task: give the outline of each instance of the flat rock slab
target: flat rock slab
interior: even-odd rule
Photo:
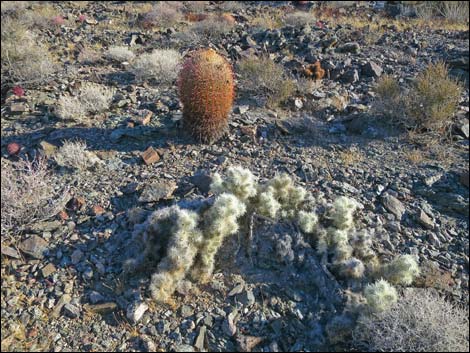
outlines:
[[[142,192],[142,193],[138,200],[140,203],[144,203],[157,202],[161,200],[166,200],[171,199],[174,191],[178,187],[174,181],[169,181],[167,182],[155,182],[151,184],[146,186]]]
[[[398,199],[393,196],[389,194],[384,194],[382,198],[382,203],[385,208],[386,209],[397,217],[400,221],[402,217],[405,212],[405,207]]]
[[[19,249],[28,255],[32,256],[33,258],[40,259],[44,258],[44,251],[47,249],[48,245],[47,241],[36,235],[32,235],[31,237],[25,240],[19,244]]]

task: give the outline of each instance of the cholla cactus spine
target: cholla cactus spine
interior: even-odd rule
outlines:
[[[157,267],[157,272],[152,276],[151,281],[150,288],[153,298],[158,302],[167,302],[175,290],[180,281],[184,279],[185,275],[192,265],[199,245],[202,239],[202,233],[197,229],[198,219],[198,214],[194,212],[186,210],[181,210],[178,206],[169,208],[168,219],[161,219],[162,223],[169,221],[169,230],[171,235],[168,243],[166,255],[160,262]]]
[[[238,230],[238,218],[242,216],[246,211],[246,206],[236,197],[232,194],[224,193],[216,198],[214,204],[207,212],[205,216],[204,233],[204,237],[199,250],[199,256],[192,273],[193,277],[201,282],[206,282],[212,274],[214,266],[214,258],[224,239],[229,235],[236,233]]]
[[[398,285],[411,285],[415,277],[419,275],[420,272],[419,267],[416,261],[412,255],[401,255],[396,258],[390,263],[385,265],[383,269],[383,276],[391,283]]]
[[[229,168],[224,179],[217,173],[214,176],[210,187],[212,192],[216,194],[231,193],[238,197],[243,202],[244,202],[257,195],[257,179],[251,172],[251,171],[240,166],[235,166]]]
[[[318,223],[318,216],[313,212],[308,212],[300,210],[298,214],[298,221],[300,229],[304,232],[308,234],[310,234],[314,232],[315,228]]]
[[[353,216],[358,206],[358,202],[353,199],[343,196],[336,198],[333,204],[333,208],[331,214],[331,218],[335,227],[339,229],[348,230],[353,228],[354,222]]]
[[[389,309],[398,299],[397,290],[392,286],[385,280],[381,279],[372,284],[367,285],[364,290],[364,295],[367,301],[368,306],[372,312],[380,312]]]

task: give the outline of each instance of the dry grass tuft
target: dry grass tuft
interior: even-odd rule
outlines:
[[[289,25],[295,27],[300,27],[309,26],[313,24],[316,20],[314,15],[310,12],[302,12],[298,12],[290,13],[285,16],[284,21],[283,19],[284,24]]]

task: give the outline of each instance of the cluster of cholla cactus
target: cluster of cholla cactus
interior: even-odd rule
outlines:
[[[183,105],[183,122],[185,126],[193,136],[205,142],[213,142],[222,136],[228,127],[228,116],[231,110],[235,93],[233,69],[227,60],[212,49],[201,49],[190,53],[183,66],[179,74],[178,85],[180,99]]]
[[[256,214],[273,219],[295,220],[301,231],[308,235],[313,242],[317,252],[327,263],[332,272],[341,278],[359,282],[364,289],[363,294],[370,311],[384,310],[397,299],[396,291],[391,285],[410,285],[419,272],[418,265],[411,255],[400,256],[386,264],[380,264],[372,248],[372,233],[365,230],[357,230],[355,226],[354,215],[360,204],[355,200],[342,196],[330,204],[320,197],[316,201],[304,188],[295,185],[291,177],[285,174],[279,175],[264,183],[259,183],[258,179],[248,170],[241,167],[233,167],[228,169],[225,177],[215,173],[211,187],[214,198],[206,200],[205,205],[196,211],[183,209],[178,206],[169,207],[150,214],[146,221],[135,228],[135,238],[144,244],[145,250],[139,258],[127,262],[127,268],[136,268],[149,261],[156,270],[151,279],[151,292],[154,299],[160,302],[167,302],[180,283],[187,275],[199,282],[206,282],[211,278],[215,265],[215,257],[224,240],[238,231],[245,217],[250,214]],[[314,203],[321,204],[324,212],[317,212]],[[367,284],[370,279],[376,280],[374,284]]]

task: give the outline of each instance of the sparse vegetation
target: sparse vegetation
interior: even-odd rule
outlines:
[[[110,47],[106,53],[106,57],[109,59],[119,62],[127,62],[132,60],[135,56],[133,52],[128,49],[130,48],[123,46],[113,46],[115,47]]]
[[[5,231],[15,232],[35,221],[47,219],[53,217],[65,206],[65,202],[68,201],[68,191],[54,182],[51,178],[51,174],[48,169],[46,159],[42,158],[33,160],[21,159],[15,164],[2,160],[1,177],[1,213],[2,233]]]
[[[2,78],[5,76],[6,79],[15,83],[25,82],[24,83],[32,82],[39,83],[44,81],[57,71],[57,66],[54,62],[46,46],[37,39],[35,35],[19,22],[9,17],[2,18],[1,31],[1,56]]]
[[[293,12],[295,13],[287,14],[284,19],[285,20],[283,20],[286,25],[289,25],[295,27],[299,27],[310,26],[316,21],[314,16],[313,13],[309,12]]]
[[[376,351],[389,352],[467,352],[469,348],[468,321],[468,312],[451,304],[443,298],[433,293],[429,290],[413,290],[400,297],[394,305],[388,310],[368,316],[362,316],[354,332],[354,343],[357,348],[372,352]]]
[[[81,171],[85,170],[98,163],[99,163],[99,159],[94,155],[87,150],[86,142],[80,140],[74,141],[70,141],[66,140],[63,144],[56,152],[53,157],[57,164],[61,166],[66,167],[73,169],[77,169]]]
[[[286,101],[292,95],[296,88],[294,81],[288,77],[284,69],[281,65],[277,64],[268,57],[252,57],[242,59],[238,64],[237,71],[240,76],[239,83],[240,90],[256,97],[260,100],[261,105],[266,105],[275,107]]]
[[[167,1],[161,1],[154,5],[151,11],[143,15],[141,23],[144,28],[153,28],[151,27],[167,28],[175,25],[182,20],[182,15],[181,11],[182,7],[179,2]]]
[[[171,84],[176,78],[179,70],[179,66],[182,58],[178,51],[171,49],[158,49],[148,54],[143,54],[137,57],[132,64],[131,71],[135,74],[136,80],[140,82],[152,80],[162,84]]]
[[[112,102],[114,95],[114,91],[108,87],[92,83],[86,83],[80,90],[77,96],[62,96],[58,101],[56,109],[56,113],[60,118],[68,120],[77,120],[79,121],[89,113],[100,113],[108,110]]]
[[[409,95],[408,112],[411,119],[410,124],[423,129],[440,132],[444,132],[448,129],[459,102],[462,88],[458,82],[450,78],[449,79],[447,66],[441,62],[429,65],[426,69],[417,76],[415,82],[412,86]]]

